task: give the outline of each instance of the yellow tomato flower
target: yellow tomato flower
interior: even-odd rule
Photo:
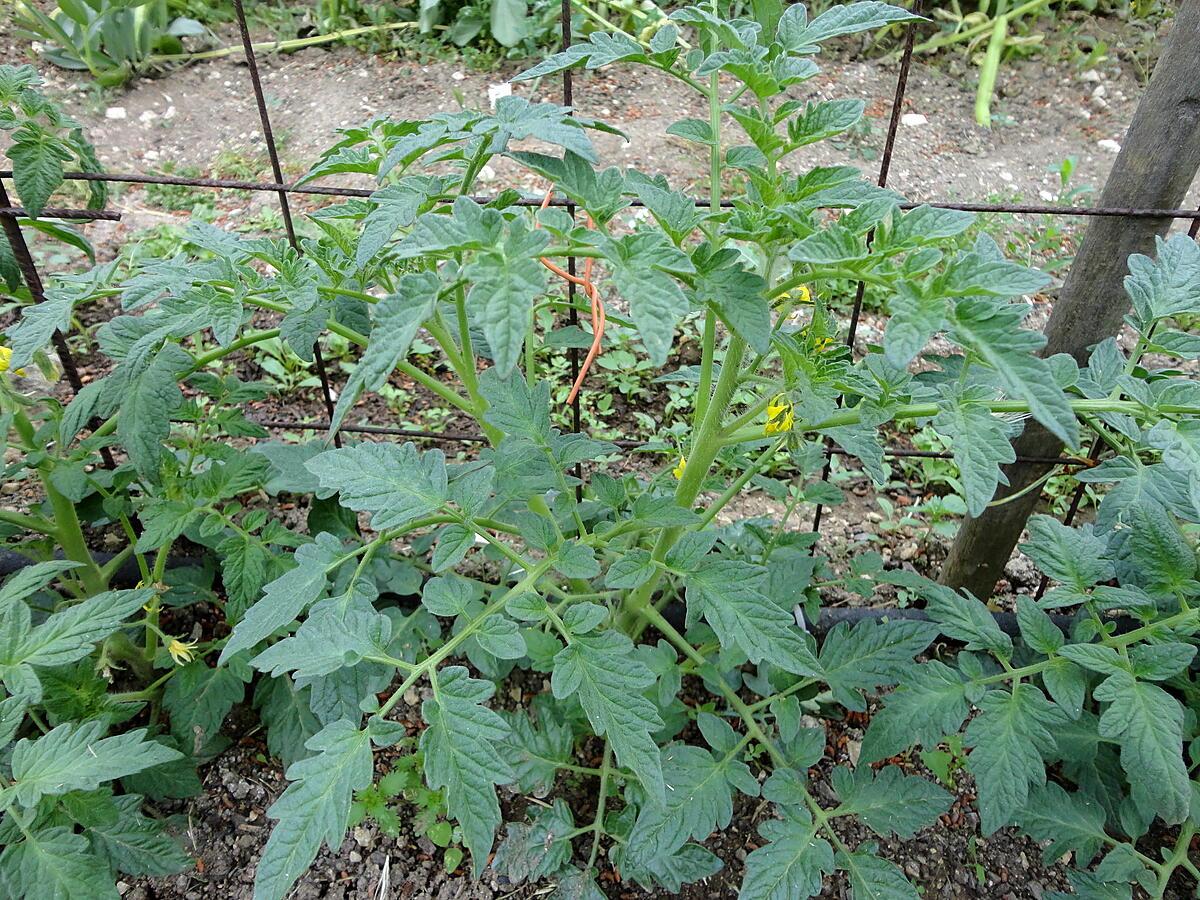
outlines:
[[[168,645],[167,650],[169,654],[177,665],[185,665],[194,659],[194,655],[193,651],[196,646],[197,642],[193,641],[183,641],[174,637]]]
[[[816,352],[823,353],[835,346],[835,341],[834,337],[824,336],[815,339],[813,346]],[[807,340],[809,335],[810,327],[806,326],[800,330],[800,335]]]
[[[777,394],[768,402],[767,409],[768,420],[764,429],[765,435],[771,435],[789,432],[793,429],[795,420],[792,404],[783,394]]]
[[[682,479],[685,471],[687,462],[685,457],[681,456],[673,471],[674,477],[677,479]]]
[[[811,304],[813,301],[812,290],[806,285],[801,285],[780,295],[775,302],[777,304],[789,303],[804,304]]]
[[[12,348],[0,346],[0,374],[9,370],[12,356]],[[13,373],[24,378],[25,374],[25,369],[16,369]]]

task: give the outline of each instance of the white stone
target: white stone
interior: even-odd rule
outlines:
[[[451,76],[452,80],[458,81],[462,81],[466,77],[464,73],[460,71],[455,71]]]
[[[1098,147],[1103,150],[1114,153],[1119,153],[1121,149],[1120,143],[1112,139],[1102,139],[1097,142]]]
[[[139,115],[139,121],[143,124],[148,124],[158,117],[158,115],[155,111],[147,109]]]
[[[510,82],[497,83],[489,84],[487,88],[487,92],[489,103],[492,109],[495,109],[498,100],[512,95],[512,86]]]
[[[1081,81],[1090,82],[1100,82],[1102,78],[1101,73],[1095,69],[1088,69],[1079,76]]]
[[[918,113],[904,113],[901,118],[901,124],[905,126],[914,127],[922,126],[928,124],[928,120],[926,116]]]
[[[177,111],[175,106],[171,105],[172,106],[168,106],[167,110],[163,113],[162,118],[165,120],[173,119],[177,112]]]
[[[480,169],[479,178],[481,181],[488,182],[494,181],[496,177],[496,172],[490,165],[486,164]]]
[[[127,113],[124,107],[115,106],[113,107],[108,107],[105,112],[105,118],[112,120],[123,120],[127,118]]]

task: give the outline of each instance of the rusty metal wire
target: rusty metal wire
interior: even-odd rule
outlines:
[[[257,63],[253,44],[250,36],[242,0],[232,0],[244,49],[249,74],[272,172],[276,183],[283,183],[283,176]],[[331,388],[319,341],[313,343],[312,351],[327,415],[332,419],[334,411]],[[287,191],[281,189],[276,191],[285,230],[289,243],[296,252],[301,252],[294,228]],[[333,438],[335,446],[341,447],[340,438],[336,433]]]
[[[916,22],[911,20],[905,27],[904,45],[897,78],[887,134],[881,159],[877,182],[880,188],[886,187],[902,113],[902,109],[915,46]],[[858,281],[845,343],[852,355],[866,290],[866,281]],[[826,482],[831,474],[833,442],[828,436],[825,440],[825,460],[820,479]],[[816,503],[811,530],[819,535],[825,505]],[[924,0],[914,0],[913,13],[920,14]],[[875,232],[873,227],[867,236],[868,248],[873,243]],[[838,406],[842,404],[842,398],[838,397]],[[811,549],[815,552],[815,541]]]
[[[117,221],[121,220],[121,213],[113,210],[94,210],[47,207],[42,210],[37,218],[48,219],[91,221],[100,220]],[[26,208],[5,206],[0,208],[0,217],[20,218],[33,218]]]
[[[486,435],[460,432],[434,431],[387,426],[345,424],[339,427],[341,431],[380,436],[388,436],[468,443],[487,443]],[[329,421],[309,421],[282,419],[265,419],[249,418],[250,423],[272,430],[289,430],[323,432],[329,429]],[[1017,462],[1035,464],[1089,467],[1095,463],[1092,459],[1068,456],[1052,457],[1029,457],[1017,457]],[[936,459],[953,459],[952,453],[939,451],[925,451],[902,448],[884,448],[884,455],[891,458]],[[619,448],[628,449],[646,447],[654,439],[616,439],[607,442]],[[850,455],[848,451],[835,446],[829,452],[839,455]]]
[[[43,284],[16,215],[0,215],[0,226],[9,245],[24,280],[35,303],[46,301]],[[62,332],[56,329],[53,333],[51,340],[68,383],[75,394],[82,390],[83,384],[75,359]],[[108,447],[101,447],[101,456],[106,468],[115,468],[115,462]],[[0,208],[13,209],[2,180],[0,180]]]
[[[1195,229],[1200,230],[1200,210],[1181,208],[1133,207],[1095,207],[1046,204],[989,203],[934,200],[924,201],[902,201],[897,204],[900,210],[909,210],[922,206],[970,212],[1024,215],[1043,215],[1075,217],[1162,218],[1191,220]],[[67,180],[90,181],[147,185],[165,185],[215,189],[368,199],[375,192],[371,189],[337,186],[288,184],[283,182],[264,182],[134,173],[95,173],[71,172],[64,175]],[[519,198],[513,205],[538,208],[542,202],[541,198]],[[555,197],[550,200],[550,206],[573,208],[574,204],[566,197]],[[476,195],[471,198],[482,205],[495,200],[493,195]],[[692,201],[698,207],[711,207],[710,199],[696,196]],[[12,171],[0,169],[0,178],[12,179]],[[728,209],[735,205],[732,200],[722,200],[720,205]],[[630,205],[638,209],[645,204],[635,198]]]

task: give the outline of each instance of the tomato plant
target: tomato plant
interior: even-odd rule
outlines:
[[[794,101],[787,90],[814,77],[822,41],[911,18],[903,9],[868,1],[834,7],[809,21],[804,6],[755,5],[755,19],[723,19],[706,8],[682,8],[646,42],[601,33],[535,66],[521,79],[617,63],[648,66],[688,84],[710,113],[670,128],[709,151],[711,205],[702,207],[658,177],[598,166],[590,132],[611,129],[554,104],[503,97],[492,113],[464,111],[348,129],[310,173],[368,172],[381,182],[375,194],[320,210],[302,249],[193,224],[183,254],[63,278],[7,332],[11,367],[55,365],[45,348],[80,303],[118,300],[123,309],[96,333],[111,370],[66,403],[4,387],[8,479],[30,481],[38,498],[28,512],[0,511],[12,547],[39,561],[10,578],[0,593],[4,840],[0,880],[22,896],[107,895],[108,871],[157,873],[186,863],[140,802],[199,789],[194,770],[221,750],[223,717],[252,690],[271,752],[287,764],[288,787],[268,811],[275,824],[257,867],[256,898],[284,898],[324,845],[339,847],[352,816],[392,814],[393,781],[375,790],[375,750],[397,744],[419,722],[418,759],[446,841],[461,841],[476,877],[491,864],[512,882],[550,880],[561,897],[596,897],[601,851],[624,878],[670,893],[724,865],[702,842],[731,823],[736,793],[762,798],[772,812],[745,864],[742,899],[811,897],[838,870],[859,897],[917,897],[901,869],[837,828],[849,816],[880,836],[910,836],[948,809],[952,796],[906,762],[952,737],[975,784],[983,833],[1014,825],[1046,844],[1047,859],[1074,852],[1071,880],[1080,895],[1128,896],[1134,883],[1155,896],[1197,871],[1187,852],[1200,817],[1196,780],[1197,524],[1200,520],[1200,385],[1161,359],[1196,359],[1200,346],[1175,320],[1200,311],[1200,248],[1180,235],[1128,263],[1135,348],[1102,342],[1087,364],[1037,354],[1044,338],[1021,325],[1045,275],[1006,259],[987,235],[949,253],[973,215],[924,205],[902,212],[900,196],[841,166],[795,171],[796,151],[854,127],[864,112],[860,100]],[[896,422],[927,428],[952,451],[967,508],[977,514],[992,500],[1013,436],[1031,416],[1076,448],[1100,435],[1112,456],[1078,478],[1107,488],[1093,523],[1072,529],[1038,516],[1025,551],[1056,584],[1039,602],[1019,597],[1015,640],[982,602],[867,554],[845,569],[810,553],[816,536],[787,527],[799,502],[838,502],[839,489],[818,479],[826,439],[840,446],[878,486],[889,479],[883,440]],[[648,361],[667,366],[680,329],[698,329],[701,360],[679,376],[696,384],[681,446],[658,470],[630,474],[616,445],[553,427],[546,359],[558,351],[535,314],[571,303],[556,270],[570,256],[590,275],[575,303],[616,295]],[[336,434],[361,398],[398,372],[480,426],[487,445],[465,462],[408,443],[271,441],[239,410],[265,388],[235,377],[239,352],[278,339],[303,360],[331,334],[362,348],[332,416]],[[923,605],[929,620],[871,620],[834,627],[820,643],[807,631],[828,584],[865,595],[892,584]],[[855,360],[822,296],[830,281],[860,281],[891,314],[883,344]],[[882,690],[856,765],[832,770],[832,802],[812,792],[809,771],[823,760],[826,735],[802,716],[863,709]],[[480,171],[499,155],[532,169],[579,209],[532,208],[510,191],[485,204],[471,198]],[[717,516],[747,485],[772,483],[789,508],[781,522],[716,525]],[[579,810],[557,795],[504,824],[496,787],[551,797],[564,772],[595,786],[593,807]],[[497,684],[530,672],[552,690],[515,711],[492,703]],[[96,556],[84,524],[119,535],[123,547],[111,561]],[[409,359],[417,338],[438,350],[452,381]],[[201,551],[217,572],[167,566],[174,546]],[[141,587],[110,589],[123,562],[139,567]],[[637,199],[651,216],[630,229],[620,215]],[[303,526],[264,496],[307,510]],[[117,453],[115,469],[96,465],[101,446]],[[923,354],[934,336],[953,353]]]

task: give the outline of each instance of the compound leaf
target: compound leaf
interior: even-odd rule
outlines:
[[[503,718],[482,704],[494,694],[494,684],[469,677],[467,668],[455,666],[437,672],[435,697],[422,703],[422,716],[428,727],[420,738],[426,778],[431,787],[445,789],[448,813],[459,821],[464,843],[471,852],[475,876],[479,877],[486,865],[501,816],[494,785],[513,781],[513,773],[498,750],[497,744],[508,736],[509,729]]]
[[[306,744],[313,755],[294,764],[286,771],[291,784],[266,813],[277,821],[257,866],[254,890],[254,900],[283,900],[297,879],[309,867],[323,843],[334,849],[339,847],[346,832],[354,792],[370,786],[373,770],[369,731],[356,729],[349,721],[339,720],[328,725]]]
[[[792,673],[803,675],[817,675],[821,667],[805,641],[792,613],[778,604],[763,592],[767,574],[766,569],[745,562],[713,558],[705,561],[685,579],[689,620],[702,615],[715,630],[723,646],[739,646],[753,663],[758,663],[765,659]]]
[[[562,700],[577,694],[594,734],[607,737],[612,746],[619,764],[637,775],[653,801],[664,803],[666,792],[659,749],[651,736],[664,726],[654,705],[641,693],[657,681],[652,671],[634,657],[632,641],[616,631],[602,631],[575,636],[569,645],[555,656],[551,687],[555,698]]]
[[[1036,688],[1027,684],[1019,684],[1011,692],[998,690],[987,693],[978,704],[981,714],[970,722],[966,732],[965,744],[973,748],[968,758],[968,768],[974,776],[978,787],[981,827],[986,835],[1011,822],[1025,805],[1031,788],[1046,783],[1044,759],[1051,757],[1057,747],[1053,730],[1066,724],[1068,718]]]

